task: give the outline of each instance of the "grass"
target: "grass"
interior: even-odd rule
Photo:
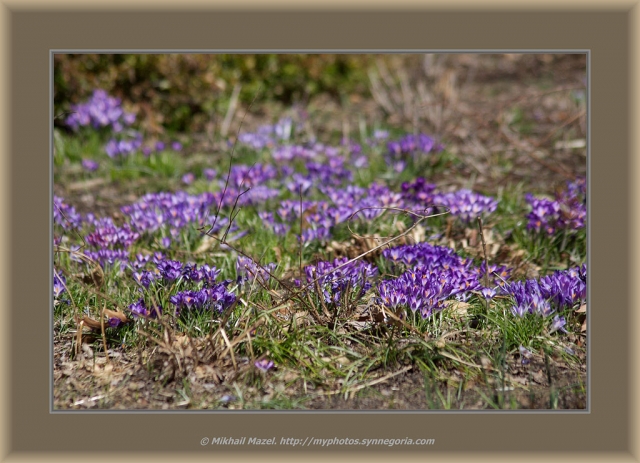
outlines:
[[[236,208],[225,206],[219,217],[233,217],[233,223],[248,234],[229,243],[219,233],[211,237],[204,234],[197,223],[190,223],[172,236],[168,227],[142,235],[127,249],[130,257],[162,251],[167,258],[217,267],[221,272],[218,281],[230,280],[227,290],[236,295],[236,303],[222,314],[187,309],[175,316],[170,298],[178,292],[198,287],[183,276],[173,281],[158,281],[145,290],[132,279],[132,270],[117,263],[102,265],[102,280],[91,279],[92,266],[74,260],[79,251],[61,252],[73,246],[90,249],[83,238],[94,229],[90,226],[74,231],[54,225],[54,236],[62,241],[54,256],[54,267],[66,277],[66,289],[53,308],[56,357],[55,408],[138,408],[247,409],[366,408],[459,409],[585,408],[586,400],[584,339],[580,332],[581,315],[572,308],[564,311],[570,335],[549,332],[552,316],[513,316],[511,297],[499,295],[488,304],[476,292],[465,303],[455,303],[425,319],[410,310],[393,314],[376,303],[376,284],[364,297],[352,288],[344,290],[339,302],[327,303],[319,296],[316,285],[296,292],[294,280],[301,278],[301,267],[342,255],[350,257],[367,251],[344,223],[333,228],[330,239],[300,244],[298,235],[309,226],[305,218],[292,220],[285,236],[274,234],[257,212],[275,210],[281,200],[301,201],[298,196],[273,180],[269,185],[280,190],[280,197]],[[108,135],[88,130],[78,135],[54,131],[54,183],[68,195],[64,202],[77,203],[77,191],[88,191],[92,180],[99,179],[129,194],[183,190],[192,195],[221,192],[230,160],[235,165],[271,162],[269,150],[253,150],[239,145],[233,158],[218,156],[215,166],[204,152],[188,156],[170,151],[112,160],[102,151]],[[497,192],[498,209],[486,219],[485,229],[501,252],[491,254],[488,262],[520,269],[517,280],[575,266],[586,261],[586,231],[560,232],[553,236],[534,235],[526,227],[525,186],[520,182],[504,186]],[[366,188],[374,181],[386,183],[394,191],[417,176],[440,177],[462,161],[447,151],[409,164],[400,175],[385,162],[383,146],[368,148],[368,167],[354,170],[353,184]],[[484,260],[479,242],[471,246],[467,237],[476,228],[446,216],[424,220],[422,241],[455,248],[460,256],[471,258],[478,265]],[[376,220],[353,222],[352,230],[362,235],[394,236],[414,224],[409,218],[389,212]],[[254,277],[239,283],[235,258],[242,253],[262,264],[276,263],[268,283]],[[159,319],[134,317],[128,307],[141,297],[164,308]],[[378,279],[398,276],[402,269],[377,254],[363,258],[378,268]],[[117,327],[90,328],[85,319],[106,323],[101,311],[105,308],[123,313],[127,322]],[[88,156],[101,165],[94,173],[83,172],[78,163]],[[531,130],[516,107],[512,123],[523,133]],[[533,352],[534,359],[525,366],[518,350],[521,345]],[[205,181],[202,171],[211,166],[219,172],[216,182]],[[270,359],[276,366],[265,372],[255,367],[256,360]],[[61,370],[77,378],[73,386],[61,384]],[[110,210],[119,225],[128,221],[114,205]],[[196,178],[192,184],[184,184],[181,177],[190,171]],[[86,186],[70,191],[67,186],[84,181]],[[170,248],[163,249],[161,239],[171,236]],[[322,198],[317,189],[303,200]],[[207,213],[215,216],[215,205]],[[122,204],[121,196],[113,204]]]

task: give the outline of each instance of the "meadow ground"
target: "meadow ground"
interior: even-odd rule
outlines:
[[[418,58],[413,66],[392,57],[374,62],[367,71],[370,92],[335,95],[322,91],[305,101],[286,104],[273,97],[247,104],[229,91],[227,108],[196,130],[178,133],[159,129],[140,112],[141,103],[118,102],[105,93],[90,94],[81,106],[58,108],[54,140],[53,347],[54,409],[585,409],[587,400],[586,261],[586,60],[584,55],[432,55]]]

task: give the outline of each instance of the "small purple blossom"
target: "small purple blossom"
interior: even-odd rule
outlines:
[[[140,272],[133,272],[132,276],[135,281],[142,286],[148,289],[150,285],[156,278],[156,274],[152,272],[146,271]]]
[[[273,273],[277,266],[275,263],[270,263],[266,265],[259,265],[251,259],[243,256],[238,256],[236,263],[236,271],[238,282],[242,284],[256,280],[260,284],[264,285],[270,280],[270,273]]]
[[[107,143],[104,148],[107,155],[112,158],[124,157],[134,153],[142,147],[142,135],[137,132],[133,132],[131,137],[120,139],[111,138]]]
[[[145,318],[149,317],[150,313],[146,306],[143,298],[140,298],[138,301],[133,303],[128,306],[134,318],[138,318],[140,317]]]
[[[192,184],[195,180],[195,175],[192,173],[190,172],[183,175],[182,180],[183,183],[187,185],[188,185]]]
[[[119,318],[115,317],[110,317],[107,322],[107,326],[110,327],[115,328],[119,326],[123,323]]]
[[[266,359],[261,360],[257,361],[254,364],[256,368],[257,368],[263,372],[267,372],[269,370],[274,367],[274,362]]]
[[[54,272],[53,285],[53,291],[54,299],[57,299],[62,293],[66,291],[66,281],[65,277],[58,272]]]
[[[552,321],[552,324],[550,328],[549,332],[552,333],[556,331],[560,331],[567,334],[567,330],[564,328],[566,324],[566,322],[565,318],[558,315],[556,315]]]
[[[524,365],[529,364],[531,359],[533,358],[533,353],[529,350],[521,345],[519,347],[519,351],[521,359],[521,363]]]
[[[82,166],[86,171],[91,172],[95,171],[99,168],[99,164],[95,161],[90,159],[83,159],[82,162]]]
[[[496,290],[494,287],[493,289],[487,288],[482,288],[481,291],[482,294],[485,299],[489,300],[493,299],[496,295]]]

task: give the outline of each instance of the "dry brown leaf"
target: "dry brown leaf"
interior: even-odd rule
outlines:
[[[91,318],[86,315],[84,315],[82,321],[85,323],[83,324],[93,330],[101,330],[102,326],[102,324],[98,321]]]
[[[464,231],[466,232],[464,233],[468,236],[469,242],[469,246],[474,247],[475,247],[479,244],[478,237],[478,230],[476,229],[468,229]]]
[[[217,376],[216,371],[211,365],[205,365],[201,364],[195,368],[195,372],[196,378],[200,380],[205,379],[212,379],[217,380]]]
[[[67,188],[69,191],[73,191],[85,189],[90,189],[97,186],[103,185],[106,181],[106,179],[101,177],[97,177],[92,179],[75,182],[68,185]]]
[[[537,383],[542,385],[545,384],[546,379],[546,375],[545,374],[542,370],[537,370],[539,371],[532,373],[533,380]]]
[[[491,360],[487,357],[485,356],[481,356],[480,361],[481,364],[484,369],[491,369],[493,368]]]
[[[129,321],[126,315],[121,311],[117,309],[116,310],[104,309],[104,312],[107,317],[112,318],[116,318],[123,322],[123,323],[127,323]]]
[[[104,281],[104,274],[100,266],[96,265],[91,273],[86,274],[82,273],[78,273],[71,275],[75,278],[80,279],[83,283],[88,284],[92,284],[99,288],[101,287]]]
[[[461,301],[449,300],[451,301],[445,301],[445,305],[454,317],[463,317],[467,315],[468,309],[471,305],[469,303]]]
[[[586,303],[584,304],[582,304],[579,309],[576,310],[575,313],[586,313],[587,306]]]
[[[84,344],[92,344],[96,341],[97,337],[95,335],[91,334],[83,333],[81,337],[81,343]]]
[[[517,383],[523,385],[527,385],[528,381],[527,377],[521,376],[517,376],[509,374],[507,374],[505,378],[513,383]]]

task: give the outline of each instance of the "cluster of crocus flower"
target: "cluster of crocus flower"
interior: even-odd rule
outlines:
[[[97,88],[93,93],[89,100],[84,103],[73,105],[71,107],[71,113],[66,120],[66,124],[73,129],[76,130],[84,126],[90,126],[94,128],[109,127],[115,132],[121,132],[125,126],[129,126],[135,122],[135,114],[125,112],[122,107],[120,99],[108,95],[106,91]]]
[[[496,289],[508,283],[511,277],[512,269],[507,267],[494,264],[489,264],[488,269],[488,275],[486,270],[487,266],[483,260],[479,267],[474,267],[473,271],[478,274],[479,281],[483,284],[487,291],[483,291],[483,294],[490,299],[496,294]],[[485,282],[489,282],[488,286]]]
[[[433,195],[432,200],[435,205],[446,207],[452,215],[459,218],[463,223],[468,224],[480,217],[485,217],[497,209],[498,202],[494,198],[478,194],[466,189],[462,189],[457,191],[449,193],[442,193]]]
[[[87,249],[88,250],[84,250],[84,255],[98,263],[103,267],[107,265],[114,265],[119,262],[121,270],[125,268],[129,259],[129,251],[122,249],[100,249],[96,251],[92,251]]]
[[[169,144],[158,140],[152,147],[144,143],[142,134],[132,129],[124,130],[135,123],[136,115],[124,111],[120,99],[108,95],[106,91],[100,89],[94,91],[93,95],[86,102],[71,106],[72,112],[66,120],[66,125],[77,131],[81,127],[89,126],[95,129],[104,128],[120,136],[108,140],[104,148],[107,155],[113,159],[130,155],[141,150],[145,156],[149,156],[153,151],[158,152],[164,151]],[[169,145],[174,152],[182,150],[182,143],[173,140]],[[92,160],[84,160],[83,167],[90,172],[96,169],[95,165],[88,162]]]
[[[321,157],[321,153],[316,146],[307,146],[294,144],[292,145],[283,145],[275,147],[272,151],[272,156],[275,162],[291,162],[295,159],[310,160],[318,159]]]
[[[432,183],[428,183],[424,178],[420,177],[410,182],[404,182],[401,186],[401,192],[403,200],[408,204],[416,205],[425,207],[433,202],[433,197],[436,185]]]
[[[99,219],[94,222],[95,229],[85,237],[85,241],[90,245],[97,248],[116,248],[114,247],[126,248],[130,247],[140,237],[139,233],[132,230],[129,224],[126,223],[120,227],[116,226],[111,218],[106,217]]]
[[[227,290],[228,280],[209,287],[204,287],[196,291],[190,290],[182,291],[170,297],[170,301],[176,308],[176,315],[180,314],[183,310],[208,310],[214,312],[220,313],[232,306],[236,299],[235,295]]]
[[[427,242],[423,242],[412,245],[403,245],[383,250],[383,257],[397,264],[403,264],[409,269],[416,267],[424,267],[428,269],[432,269],[443,268],[441,269],[455,268],[465,272],[469,272],[471,267],[472,262],[459,256],[453,249],[446,247],[433,245]]]
[[[579,303],[584,303],[586,299],[586,265],[581,266],[564,271],[557,271],[551,275],[543,277],[538,280],[528,280],[524,282],[516,282],[502,288],[504,293],[513,297],[514,304],[511,308],[512,313],[517,316],[522,317],[528,314],[537,314],[543,316],[548,316],[555,314],[548,332],[560,331],[566,333],[566,319],[557,312],[570,308]]]
[[[262,125],[254,132],[243,132],[238,137],[238,142],[242,144],[250,147],[256,150],[260,150],[273,147],[280,143],[288,141],[292,137],[293,123],[291,118],[285,117],[273,125]]]
[[[327,303],[338,305],[345,291],[349,292],[348,297],[354,295],[357,297],[363,296],[372,286],[370,279],[376,276],[378,272],[377,268],[368,263],[360,261],[349,261],[348,257],[336,258],[333,262],[321,261],[314,265],[305,266],[305,273],[307,281],[314,288],[317,279],[317,287],[321,288],[323,300]]]
[[[521,317],[527,314],[539,314],[547,317],[557,311],[561,311],[586,300],[586,265],[564,271],[556,271],[551,275],[543,277],[538,280],[532,279],[521,282],[514,282],[503,286],[502,290],[505,294],[513,297],[514,305],[510,308],[513,314]]]
[[[487,269],[484,262],[476,268],[470,260],[460,258],[452,249],[420,242],[419,244],[394,247],[383,251],[383,257],[408,269],[397,278],[380,281],[378,288],[381,303],[393,310],[402,307],[417,311],[425,318],[444,307],[444,301],[452,297],[458,300],[467,300],[472,292],[477,292],[487,299],[493,299],[496,295],[511,296],[515,302],[510,309],[514,315],[521,317],[528,313],[549,316],[586,300],[586,265],[563,271],[557,271],[538,280],[510,282],[511,269],[503,266],[491,265]],[[552,323],[551,331],[564,331],[565,319],[557,314]]]
[[[152,290],[172,288],[170,299],[178,314],[186,310],[209,310],[219,313],[233,305],[237,297],[227,289],[230,281],[216,282],[220,272],[217,268],[169,259],[160,254],[139,254],[130,260],[130,247],[141,238],[152,238],[153,245],[169,248],[185,227],[206,227],[216,222],[212,234],[227,228],[229,221],[224,216],[232,206],[260,206],[279,197],[275,211],[257,210],[264,224],[276,234],[284,234],[293,228],[300,233],[301,242],[328,242],[338,226],[352,217],[358,226],[369,224],[388,208],[405,209],[416,212],[430,211],[432,206],[443,206],[465,224],[497,210],[497,200],[466,190],[440,192],[423,178],[403,183],[399,193],[378,182],[366,188],[351,185],[355,170],[367,164],[359,144],[347,139],[339,149],[312,141],[303,145],[290,144],[293,125],[289,118],[274,125],[262,127],[255,134],[241,134],[238,141],[254,149],[270,148],[267,153],[275,163],[232,166],[228,183],[225,177],[208,186],[219,189],[193,196],[184,192],[147,194],[134,203],[120,208],[126,218],[124,225],[117,226],[109,219],[98,219],[89,214],[84,218],[59,198],[54,196],[54,223],[64,228],[82,226],[90,249],[85,254],[104,265],[118,262],[129,267],[139,292],[148,295]],[[405,308],[426,317],[442,309],[447,299],[467,300],[474,293],[490,300],[497,295],[513,297],[512,312],[520,317],[530,312],[549,316],[586,298],[586,268],[572,269],[535,280],[510,283],[510,269],[500,266],[477,266],[469,259],[464,259],[449,248],[420,243],[387,249],[382,254],[401,275],[376,283],[380,301],[390,309]],[[358,297],[370,290],[378,271],[375,266],[361,261],[347,263],[347,257],[305,267],[306,283],[316,280],[322,300],[334,307],[347,297]],[[551,233],[557,228],[583,228],[586,215],[586,180],[580,179],[556,196],[555,201],[526,197],[532,207],[529,227]],[[134,123],[135,116],[122,116],[117,131],[112,119],[95,118],[90,111],[75,124],[111,127],[121,135],[107,144],[107,154],[112,158],[141,150],[146,154],[163,151],[167,146],[163,141],[146,147],[141,136],[133,131],[123,132],[124,122]],[[441,149],[430,136],[422,134],[406,136],[387,144],[386,160],[401,170],[407,161]],[[241,255],[236,262],[236,277],[240,290],[246,290],[248,282],[267,284],[276,264],[259,265]],[[148,307],[144,296],[129,306],[135,317],[153,317],[162,312],[162,307]],[[64,277],[54,279],[54,296],[58,298],[63,291]],[[380,133],[368,142],[373,147],[387,140],[388,133]],[[564,330],[564,319],[557,314],[551,330]],[[216,178],[215,170],[205,169],[203,174],[210,182]],[[182,178],[184,183],[192,184],[196,179],[190,172]],[[177,151],[182,148],[176,141],[171,147]],[[240,236],[234,224],[229,232]]]
[[[451,248],[433,245],[425,242],[412,245],[405,245],[383,250],[383,256],[396,265],[400,265],[407,270],[397,279],[382,281],[378,287],[383,304],[393,309],[402,306],[410,308],[414,312],[419,310],[421,314],[425,318],[444,307],[444,301],[454,296],[457,300],[466,301],[473,292],[480,292],[485,298],[490,299],[496,295],[496,290],[510,278],[511,270],[503,266],[489,265],[489,280],[484,279],[486,272],[484,262],[477,268],[471,260],[462,258]]]
[[[428,153],[440,148],[436,144],[434,139],[430,136],[425,134],[414,135],[412,134],[408,134],[397,140],[390,141],[387,143],[387,147],[390,154],[395,157],[399,157],[408,155],[412,155],[416,153]]]
[[[338,188],[330,185],[322,185],[318,188],[330,201],[305,201],[283,200],[276,210],[276,214],[267,214],[263,216],[267,225],[275,231],[281,232],[290,227],[278,228],[280,224],[274,219],[278,218],[282,221],[282,225],[299,222],[301,212],[304,219],[302,237],[302,242],[318,241],[325,242],[331,237],[332,227],[345,222],[351,218],[370,221],[382,214],[385,207],[393,207],[398,208],[402,206],[402,200],[400,194],[392,192],[384,185],[374,183],[367,189],[351,185],[342,188]]]
[[[527,228],[539,233],[543,232],[549,235],[553,234],[558,230],[576,230],[585,227],[587,209],[586,208],[586,178],[578,178],[576,181],[568,183],[567,188],[556,195],[555,200],[544,198],[535,198],[532,194],[528,194],[524,197],[531,208],[531,212],[527,215],[528,223]]]
[[[191,310],[210,310],[216,312],[222,312],[234,303],[236,296],[227,290],[230,280],[220,282],[216,281],[221,271],[215,267],[204,264],[200,266],[189,262],[185,263],[163,257],[161,253],[157,253],[153,256],[149,255],[137,254],[130,264],[133,278],[137,283],[146,288],[154,281],[158,281],[176,288],[191,288],[182,290],[171,296],[168,300],[175,306],[177,315],[184,309]],[[129,306],[134,314],[145,317],[154,316],[153,310],[149,310],[145,304],[144,297]],[[156,267],[152,271],[144,270],[147,266],[152,264]]]
[[[229,180],[229,184],[237,188],[244,188],[253,187],[266,184],[270,180],[275,179],[278,175],[278,169],[272,165],[257,163],[251,166],[240,164],[232,166],[230,170]],[[221,186],[225,184],[226,180],[221,182]]]
[[[131,136],[124,138],[117,139],[115,138],[110,139],[105,146],[105,152],[112,159],[120,157],[124,157],[136,152],[141,148],[143,141],[142,135],[137,132],[133,132]]]
[[[189,225],[205,226],[215,220],[210,210],[217,206],[216,195],[207,192],[199,195],[191,195],[182,191],[174,193],[164,192],[146,194],[133,204],[121,207],[121,211],[128,216],[132,229],[140,233],[152,233],[164,227],[168,227],[173,237],[177,236],[180,230]],[[217,222],[215,231],[227,224],[221,217]]]
[[[405,272],[399,277],[393,280],[383,280],[378,286],[381,302],[386,306],[394,311],[401,306],[407,307],[414,312],[418,311],[424,319],[436,312],[443,309],[445,300],[458,294],[481,289],[476,276],[467,274],[459,269],[451,268],[436,270],[418,266]]]
[[[309,176],[318,182],[318,184],[327,185],[338,186],[342,185],[345,181],[351,181],[353,177],[352,172],[344,166],[345,162],[344,157],[338,156],[328,157],[326,162],[318,162],[312,161],[307,163],[306,166]]]
[[[386,158],[388,165],[392,167],[393,171],[398,172],[402,172],[410,159],[417,163],[426,154],[442,151],[443,147],[435,142],[431,136],[424,134],[415,135],[409,134],[397,140],[392,140],[387,143],[387,149]]]
[[[54,195],[53,200],[53,216],[54,224],[59,225],[62,229],[77,228],[81,227],[83,220],[81,214],[77,213],[74,207],[64,202],[63,198]]]

